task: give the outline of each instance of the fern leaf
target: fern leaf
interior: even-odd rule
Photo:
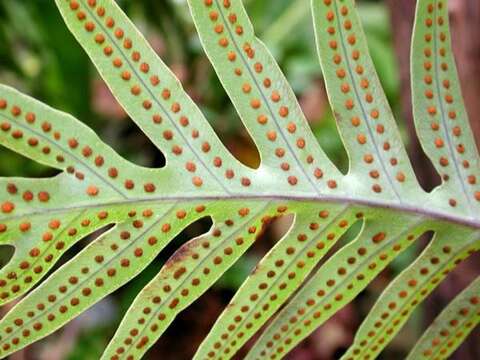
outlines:
[[[417,306],[434,290],[456,265],[469,256],[480,249],[480,236],[478,232],[473,233],[468,230],[461,231],[457,230],[453,232],[446,229],[441,229],[429,245],[413,264],[406,269],[389,285],[370,312],[357,332],[354,342],[342,359],[353,359],[368,356],[375,358],[404,325]]]
[[[113,356],[118,356],[122,354],[139,358],[152,346],[179,312],[189,305],[212,285],[253,243],[258,234],[269,218],[269,214],[278,215],[279,211],[267,203],[250,203],[248,215],[244,210],[245,203],[231,204],[239,209],[235,216],[222,217],[218,216],[214,218],[215,223],[210,232],[192,240],[181,247],[165,264],[158,274],[139,294],[131,306],[103,356],[104,359],[109,359]]]
[[[418,199],[424,196],[419,187],[400,137],[395,121],[370,57],[360,20],[356,12],[353,0],[336,1],[311,0],[317,48],[331,106],[336,116],[338,127],[350,159],[349,181],[355,182],[355,187],[362,187],[358,191],[375,198],[386,198],[395,202],[404,202],[409,199]]]
[[[435,320],[420,339],[412,351],[407,358],[408,360],[433,358],[438,359],[447,359],[448,357],[480,322],[480,280],[478,277],[448,305]]]
[[[168,162],[183,167],[195,168],[190,177],[190,188],[202,186],[211,190],[215,189],[220,193],[228,193],[246,186],[250,170],[244,167],[226,150],[197,107],[184,91],[180,83],[167,66],[161,61],[147,42],[114,1],[75,1],[55,0],[68,27],[86,51],[115,96],[142,130],[163,152]],[[234,179],[228,175],[234,168],[237,173]],[[222,166],[211,166],[221,162]]]
[[[17,304],[1,321],[3,350],[1,355],[5,356],[34,341],[49,334],[128,281],[146,267],[175,234],[180,232],[184,225],[182,222],[176,222],[176,203],[169,203],[149,207],[137,206],[133,214],[130,207],[124,207],[118,210],[130,214],[128,221],[118,225],[100,237],[58,270],[28,296]],[[185,218],[187,224],[200,216],[196,211],[190,211],[189,218]]]
[[[235,353],[279,308],[300,285],[308,274],[348,228],[361,214],[348,207],[333,205],[318,212],[318,206],[311,206],[299,209],[296,215],[295,223],[289,234],[280,240],[276,246],[258,263],[253,272],[240,288],[217,321],[197,352],[194,358],[203,359],[210,357],[213,353],[217,357]],[[232,328],[228,333],[224,330]]]
[[[426,225],[424,219],[406,216],[401,218],[384,213],[379,220],[370,220],[370,215],[365,215],[366,218],[363,229],[356,239],[333,255],[304,285],[288,304],[283,308],[262,334],[252,351],[248,354],[247,359],[254,359],[276,357],[282,356],[312,332],[337,311],[349,302],[364,289],[373,278],[381,272],[393,258],[410,246],[425,230]]]
[[[448,18],[448,1],[418,1],[413,40],[411,65],[412,71],[413,108],[416,129],[423,148],[440,175],[443,183],[441,189],[437,189],[435,199],[440,202],[437,206],[449,207],[453,211],[476,217],[480,210],[480,187],[476,179],[480,176],[480,160],[463,102],[451,46],[451,39]]]
[[[98,199],[97,196],[122,199],[126,199],[126,190],[117,185],[112,183],[112,179],[104,170],[104,163],[113,164],[117,163],[121,166],[129,164],[110,148],[101,142],[97,135],[91,130],[69,115],[55,110],[4,85],[0,85],[2,118],[0,137],[1,144],[23,155],[48,166],[62,170],[80,180],[87,180],[77,183],[76,189],[79,193],[83,192],[84,198],[88,199],[86,188],[94,182],[102,186],[100,193],[93,199]],[[39,200],[42,204],[51,204],[51,202]],[[70,132],[75,127],[75,133]],[[45,200],[48,194],[44,194]]]
[[[413,50],[412,68],[416,126],[422,145],[444,180],[442,186],[427,194],[418,185],[390,109],[373,66],[353,0],[312,0],[317,47],[329,97],[351,163],[347,176],[340,173],[318,145],[282,72],[262,42],[256,37],[241,0],[188,0],[193,19],[209,59],[259,150],[262,162],[257,170],[244,166],[227,151],[201,112],[184,91],[180,83],[113,0],[55,0],[66,23],[125,110],[167,158],[164,169],[145,169],[123,159],[91,130],[71,116],[51,108],[7,86],[0,85],[0,143],[26,157],[61,171],[59,175],[46,179],[0,178],[0,244],[15,247],[13,258],[0,271],[0,305],[25,295],[0,321],[0,357],[4,357],[48,335],[138,275],[182,229],[203,217],[212,218],[212,229],[182,245],[147,286],[139,292],[104,353],[103,359],[141,358],[181,311],[197,299],[250,247],[273,218],[292,215],[294,220],[288,231],[251,272],[200,347],[194,359],[228,359],[274,316],[249,354],[248,359],[280,358],[357,295],[394,259],[427,230],[436,234],[428,248],[385,290],[360,329],[345,359],[374,358],[401,328],[413,310],[461,260],[479,249],[480,227],[479,157],[463,106],[450,45],[445,0],[418,1]],[[444,359],[478,322],[478,279],[444,311],[413,351],[413,358],[434,354]],[[318,271],[313,271],[348,229],[360,221],[363,226],[357,237],[332,255]],[[88,234],[93,238],[90,244],[41,282],[68,248]],[[444,324],[461,309],[462,319],[454,321],[462,330],[443,332]],[[438,346],[438,334],[446,338],[445,346]]]
[[[281,184],[291,185],[296,191],[320,193],[328,193],[330,189],[336,189],[339,185],[336,180],[339,174],[319,146],[312,133],[289,85],[272,56],[263,43],[255,36],[252,25],[246,13],[241,1],[228,1],[214,0],[205,2],[196,0],[188,0],[195,24],[205,49],[222,83],[259,149],[262,161],[261,168],[265,168],[269,173],[282,179]]]

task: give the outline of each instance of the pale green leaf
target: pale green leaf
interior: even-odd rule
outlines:
[[[350,159],[350,170],[347,179],[358,192],[366,193],[372,198],[386,198],[391,201],[401,203],[410,200],[423,198],[424,194],[419,187],[403,144],[390,108],[370,57],[364,33],[353,0],[334,1],[311,0],[317,48],[331,106],[335,114],[340,133]]]
[[[352,0],[312,0],[317,45],[328,94],[351,164],[345,176],[328,159],[314,137],[288,83],[269,51],[256,37],[241,0],[188,0],[203,47],[259,151],[262,160],[258,169],[247,168],[230,154],[179,82],[113,0],[55,0],[64,20],[124,109],[168,159],[164,169],[146,169],[122,159],[91,130],[71,116],[47,106],[7,86],[0,85],[0,143],[26,157],[61,171],[57,176],[45,179],[0,178],[0,244],[14,247],[13,257],[0,271],[0,301],[1,305],[25,295],[0,321],[0,357],[4,357],[50,334],[140,273],[176,235],[193,222],[209,216],[213,228],[182,245],[147,286],[139,292],[102,357],[108,360],[141,358],[179,313],[205,292],[246,251],[276,217],[294,218],[291,227],[252,271],[200,347],[195,359],[228,359],[274,316],[247,359],[280,358],[360,293],[393,260],[427,230],[436,234],[428,248],[387,288],[362,325],[346,358],[375,357],[407,320],[412,311],[461,260],[478,249],[480,223],[479,160],[463,105],[450,48],[445,0],[419,1],[413,45],[413,84],[416,125],[423,146],[445,182],[428,195],[418,185],[390,109],[369,55],[364,34]],[[451,352],[478,322],[478,310],[465,312],[461,332],[444,332],[434,324],[413,354],[424,353],[431,339],[441,359]],[[42,282],[40,282],[69,248],[88,234],[92,242]],[[318,270],[319,262],[354,224],[363,225],[357,237],[334,253]],[[449,318],[477,285],[471,286],[439,318]],[[436,332],[448,337],[447,348],[437,346]],[[401,316],[388,314],[393,300]],[[438,136],[431,133],[432,123],[438,120]],[[432,80],[421,82],[427,70]]]
[[[416,129],[423,148],[442,178],[442,185],[436,192],[437,206],[448,208],[452,211],[475,217],[480,213],[480,186],[477,180],[480,176],[480,160],[463,102],[454,59],[452,51],[448,17],[448,1],[440,0],[422,0],[417,2],[417,9],[412,47],[411,67],[412,75],[413,108]]]
[[[451,354],[480,322],[480,278],[477,278],[448,305],[434,321],[421,338],[407,358],[408,360],[427,359],[447,359]]]
[[[416,308],[441,282],[461,261],[480,249],[480,233],[466,229],[450,231],[447,227],[438,231],[433,240],[413,264],[406,269],[388,286],[358,330],[354,342],[342,359],[351,360],[368,356],[375,358],[388,344],[391,339],[397,334]]]

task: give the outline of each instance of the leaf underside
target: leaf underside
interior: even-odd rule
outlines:
[[[207,232],[184,243],[137,296],[103,354],[104,359],[139,359],[155,343],[177,314],[203,294],[250,247],[273,219],[293,214],[293,223],[246,279],[199,348],[194,359],[229,359],[271,319],[246,359],[275,359],[283,356],[360,293],[392,261],[427,231],[435,232],[430,244],[384,291],[361,326],[343,359],[374,359],[408,320],[411,313],[461,261],[480,248],[480,160],[463,104],[450,43],[446,0],[419,0],[412,43],[412,83],[415,124],[422,146],[441,176],[443,183],[430,194],[423,191],[417,181],[371,59],[353,0],[311,0],[317,48],[329,98],[350,163],[348,174],[342,175],[319,146],[284,75],[263,43],[256,37],[241,0],[187,0],[205,52],[261,155],[259,169],[245,167],[227,151],[195,103],[189,98],[179,82],[113,0],[55,0],[67,26],[90,57],[109,88],[132,119],[166,157],[167,165],[160,169],[147,169],[126,161],[82,123],[7,86],[0,85],[0,144],[33,160],[62,171],[49,179],[0,178],[0,244],[15,247],[14,257],[0,271],[0,304],[6,304],[25,295],[0,321],[0,357],[4,357],[48,335],[136,276],[189,224],[208,216],[214,225]],[[446,358],[480,321],[478,278],[443,311],[411,352],[410,358]],[[112,227],[41,282],[60,257],[79,240],[108,226]],[[346,232],[360,222],[361,230],[355,239],[335,252],[317,271],[319,262]]]

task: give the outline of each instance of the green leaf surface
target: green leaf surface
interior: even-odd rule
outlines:
[[[279,212],[267,202],[249,203],[249,213],[245,212],[244,204],[237,203],[230,206],[238,207],[238,213],[231,217],[214,217],[214,224],[211,230],[207,233],[191,240],[181,247],[165,264],[158,274],[139,294],[128,311],[113,339],[103,356],[104,359],[109,359],[113,356],[125,353],[138,358],[146,351],[165,330],[179,312],[189,305],[204,292],[252,245],[261,229],[269,220],[269,215],[275,215]]]
[[[417,237],[422,234],[429,225],[421,218],[405,216],[400,218],[396,215],[387,213],[379,214],[365,214],[364,227],[356,239],[342,248],[335,254],[305,283],[303,287],[278,314],[263,333],[253,349],[248,355],[247,359],[277,358],[286,353],[361,292],[387,265],[393,258],[410,246]]]
[[[448,305],[434,321],[417,343],[407,358],[408,360],[425,359],[447,359],[449,355],[453,352],[480,322],[480,278],[477,278]]]
[[[113,0],[55,0],[66,23],[124,109],[166,157],[165,167],[151,170],[126,161],[81,122],[4,85],[0,85],[0,144],[26,157],[60,171],[59,175],[47,179],[0,178],[0,245],[14,246],[14,255],[0,271],[0,305],[24,296],[0,321],[0,357],[5,357],[53,332],[143,271],[177,234],[199,219],[209,217],[214,225],[208,231],[184,243],[136,297],[102,356],[112,360],[141,358],[181,311],[201,296],[243,255],[274,219],[285,216],[294,219],[290,227],[247,277],[200,347],[194,359],[230,359],[261,327],[266,328],[246,359],[279,359],[360,293],[384,268],[428,230],[436,234],[428,248],[387,287],[360,329],[345,359],[373,358],[387,345],[415,308],[461,260],[479,249],[480,194],[477,182],[480,164],[463,106],[450,48],[445,0],[419,0],[414,36],[412,69],[416,125],[422,145],[444,180],[441,186],[428,194],[419,187],[373,65],[353,0],[312,0],[313,16],[318,51],[330,102],[350,161],[349,172],[344,176],[328,159],[315,138],[284,75],[263,43],[256,37],[241,0],[188,0],[193,19],[205,51],[260,153],[261,165],[255,170],[234,159],[179,82]],[[443,358],[451,352],[478,322],[478,308],[461,320],[462,332],[445,334],[434,324],[412,354],[423,353],[437,333],[448,338],[446,348],[435,345],[431,351]],[[66,251],[89,234],[92,242],[44,279]],[[478,280],[441,314],[439,324],[443,324],[478,288]],[[341,247],[338,241],[350,228],[362,225],[356,239]],[[319,263],[329,252],[333,253],[321,267]]]
[[[450,231],[446,228],[438,232],[432,241],[415,262],[401,273],[395,280],[391,282],[370,312],[357,332],[354,342],[342,359],[349,360],[366,357],[375,358],[387,346],[389,342],[399,331],[419,304],[434,290],[456,265],[469,256],[480,249],[480,232],[462,231]]]
[[[224,2],[219,0],[208,2],[188,0],[196,27],[205,50],[230,98],[258,148],[262,160],[260,170],[267,171],[272,176],[279,177],[279,184],[288,184],[309,193],[328,193],[330,189],[336,189],[338,173],[319,146],[310,129],[290,86],[270,53],[263,43],[255,36],[252,24],[249,20],[241,1]]]
[[[442,187],[436,191],[436,197],[443,202],[438,205],[450,208],[456,212],[475,217],[480,213],[480,188],[477,179],[480,175],[480,160],[464,105],[452,50],[448,18],[448,2],[439,0],[423,1],[418,2],[412,46],[412,96],[415,125],[423,148],[442,178]]]
[[[197,359],[208,358],[210,354],[234,353],[262,326],[301,284],[309,273],[340,237],[357,219],[355,209],[337,205],[331,205],[319,211],[317,206],[310,206],[297,212],[295,222],[288,234],[278,242],[266,256],[257,265],[250,276],[239,289],[224,312],[219,318],[216,323],[196,354]],[[231,329],[227,340],[225,329]]]
[[[389,105],[370,57],[367,44],[353,0],[337,1],[311,0],[317,47],[324,76],[330,103],[335,114],[342,139],[350,159],[349,181],[360,187],[359,192],[367,193],[371,198],[386,198],[391,201],[401,203],[411,199],[419,199],[425,196],[419,187],[404,147]]]

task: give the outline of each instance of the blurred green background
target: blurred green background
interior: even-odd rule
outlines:
[[[0,82],[10,85],[56,108],[70,113],[94,129],[100,137],[128,159],[138,164],[155,167],[164,165],[164,157],[138,129],[117,103],[81,48],[66,28],[52,0],[0,0]],[[259,156],[200,46],[185,0],[119,0],[118,2],[144,34],[158,53],[182,81],[186,90],[201,108],[228,148],[245,164],[257,166]],[[244,0],[258,35],[272,51],[297,95],[314,132],[325,151],[344,172],[348,169],[348,162],[329,107],[316,54],[308,0]],[[135,295],[152,277],[172,252],[185,240],[209,228],[208,220],[194,224],[181,233],[148,269],[126,286],[53,335],[12,357],[12,359],[98,359],[109,338]],[[288,226],[288,220],[274,224],[252,250],[207,293],[179,317],[146,358],[154,359],[189,359],[224,306],[258,260]],[[289,359],[337,359],[351,342],[354,331],[374,300],[392,277],[412,259],[413,253],[407,253],[377,279],[352,305],[348,306],[289,355]],[[383,1],[357,1],[372,55],[380,78],[403,132],[405,123],[401,120],[399,73],[392,42],[389,14]],[[53,176],[56,172],[2,148],[0,152],[0,176]],[[421,331],[421,311],[418,312],[381,358],[402,359]],[[66,254],[62,260],[66,261],[81,248],[81,243]],[[343,240],[348,241],[355,231]]]

